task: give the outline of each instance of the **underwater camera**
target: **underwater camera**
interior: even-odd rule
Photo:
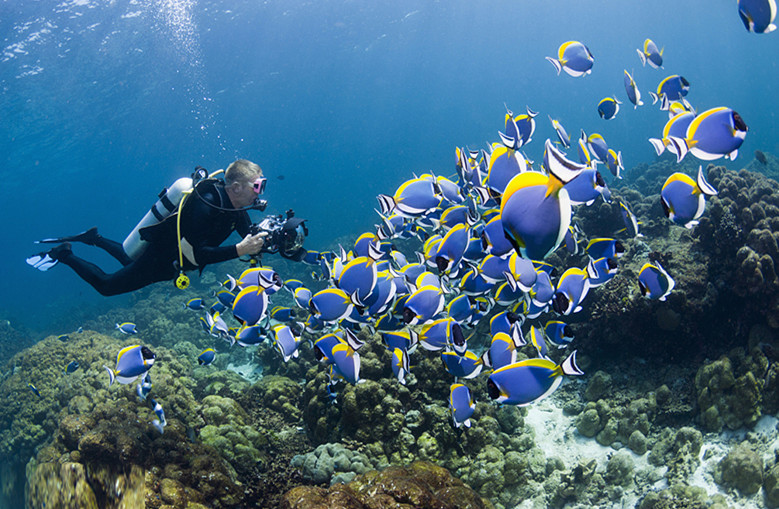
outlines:
[[[262,232],[267,232],[267,236],[260,253],[268,253],[272,254],[279,253],[282,257],[296,261],[300,261],[306,254],[303,244],[308,232],[304,219],[294,217],[294,211],[290,208],[286,213],[286,217],[280,214],[267,216],[257,223],[251,225],[249,232],[253,235]]]

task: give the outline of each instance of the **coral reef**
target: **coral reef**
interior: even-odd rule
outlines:
[[[666,477],[671,481],[684,481],[695,469],[700,463],[698,458],[703,442],[703,436],[697,429],[690,427],[684,427],[678,430],[665,428],[649,453],[649,463],[658,466],[663,465],[668,467]]]
[[[371,465],[370,460],[363,454],[348,449],[340,444],[322,444],[313,451],[303,455],[297,455],[292,459],[291,466],[300,469],[304,480],[311,481],[316,484],[326,483],[331,484],[340,483],[344,484],[352,481],[356,475],[366,473]]]
[[[719,463],[714,475],[715,480],[720,484],[734,487],[740,492],[745,495],[751,495],[757,493],[763,483],[763,459],[752,449],[748,443],[741,443],[731,450],[723,460]]]
[[[695,383],[702,424],[707,430],[718,432],[724,425],[731,429],[754,425],[761,415],[762,390],[764,385],[764,377],[768,370],[768,361],[760,349],[754,348],[747,356],[742,347],[730,352],[729,356],[722,356],[719,360],[704,364],[698,371],[695,377]]]
[[[457,479],[452,477],[447,470],[429,463],[420,461],[413,463],[407,467],[391,467],[381,471],[371,471],[359,476],[347,485],[337,484],[328,489],[306,486],[297,487],[286,494],[281,503],[281,509],[328,509],[334,507],[341,507],[345,509],[390,508],[399,509],[492,509],[492,504],[483,499]]]
[[[247,424],[248,416],[241,406],[234,400],[215,395],[209,395],[202,399],[202,406],[200,411],[206,425],[200,429],[200,438],[204,444],[211,446],[221,454],[236,470],[244,473],[250,471],[252,467],[265,459],[260,451],[268,445],[268,438]]]
[[[651,492],[637,505],[638,509],[668,509],[679,508],[702,509],[706,508],[715,509],[732,509],[721,495],[716,495],[710,498],[703,488],[681,484],[656,492]]]

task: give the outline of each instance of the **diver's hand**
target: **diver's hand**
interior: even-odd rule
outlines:
[[[251,255],[259,253],[264,243],[264,239],[267,235],[267,232],[263,231],[253,235],[249,234],[240,241],[236,246],[238,256]]]

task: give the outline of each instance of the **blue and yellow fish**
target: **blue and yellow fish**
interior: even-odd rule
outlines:
[[[545,57],[556,69],[558,76],[563,69],[569,76],[577,77],[583,76],[590,73],[594,62],[594,57],[588,48],[580,42],[576,41],[569,41],[562,44],[558,50],[558,58]]]
[[[578,376],[584,374],[575,363],[576,350],[559,365],[548,359],[536,358],[520,361],[494,371],[488,378],[487,388],[489,397],[498,403],[510,405],[525,406],[538,401],[550,395],[559,387],[563,375],[570,376]]]
[[[470,351],[465,351],[463,355],[453,352],[442,352],[442,360],[446,371],[451,375],[457,378],[476,378],[483,368],[482,360]]]
[[[560,314],[567,315],[581,311],[581,305],[590,288],[587,271],[573,266],[565,271],[558,282],[556,291],[553,302],[553,307],[556,312]]]
[[[450,386],[449,407],[455,427],[458,428],[461,426],[470,427],[471,423],[470,418],[473,414],[475,410],[475,404],[468,387],[462,384],[457,383]]]
[[[568,345],[573,341],[574,337],[573,331],[571,327],[565,323],[561,321],[552,320],[547,322],[544,327],[544,333],[548,341],[558,347],[562,347]]]
[[[440,288],[432,285],[427,285],[421,287],[410,295],[406,301],[402,313],[403,321],[407,324],[411,325],[428,323],[443,310],[445,304],[444,295]]]
[[[392,370],[394,375],[398,380],[400,384],[405,385],[406,383],[405,377],[409,372],[409,356],[407,350],[400,348],[395,348],[392,353]]]
[[[570,148],[570,137],[567,132],[563,126],[558,120],[554,119],[550,116],[548,116],[558,138],[559,143],[565,148]]]
[[[690,83],[683,77],[679,75],[670,75],[661,81],[657,88],[656,94],[660,97],[665,96],[670,101],[675,101],[680,100],[689,93]]]
[[[137,329],[135,324],[130,322],[125,322],[121,324],[115,323],[115,328],[124,334],[133,335],[138,333]]]
[[[203,351],[199,355],[197,359],[199,365],[203,365],[207,366],[211,364],[215,360],[216,354],[215,349],[209,348]]]
[[[139,345],[134,345],[123,348],[119,351],[116,361],[116,367],[112,369],[105,365],[102,366],[108,371],[109,377],[109,388],[116,380],[121,384],[129,384],[150,370],[154,363],[156,356],[148,347]]]
[[[183,304],[183,309],[189,309],[195,311],[201,310],[205,308],[205,304],[202,298],[194,298],[189,300]]]
[[[634,104],[634,109],[645,104],[641,100],[641,94],[639,89],[632,75],[626,70],[624,70],[624,76],[623,80],[626,93],[630,102]]]
[[[757,33],[769,33],[777,29],[774,23],[777,13],[777,7],[776,0],[738,0],[738,13],[747,31]]]
[[[523,257],[531,259],[543,259],[552,253],[562,242],[569,225],[571,217],[571,205],[569,197],[563,186],[577,176],[586,166],[569,160],[547,140],[545,145],[544,164],[550,174],[549,176],[534,172],[528,172],[518,175],[511,180],[504,194],[500,209],[501,221],[507,237],[515,248]]]
[[[642,295],[650,299],[657,299],[661,301],[665,301],[667,297],[672,291],[675,285],[674,281],[671,277],[658,262],[653,263],[647,263],[640,269],[638,278],[639,288]]]
[[[591,259],[610,258],[621,257],[625,252],[625,248],[621,241],[611,238],[592,238],[585,249],[586,253]]]
[[[637,49],[638,54],[641,61],[644,66],[648,63],[652,67],[656,69],[662,68],[663,60],[663,54],[664,48],[659,50],[656,44],[652,40],[647,38],[644,42],[643,49]]]
[[[724,156],[734,161],[738,154],[738,150],[744,141],[748,128],[741,116],[732,109],[725,107],[717,107],[703,112],[693,119],[687,130],[685,140],[690,152],[697,158],[703,160],[714,160]]]
[[[614,118],[618,114],[619,110],[619,105],[623,104],[614,97],[606,97],[599,102],[597,109],[600,117],[606,120],[610,120]]]
[[[661,203],[666,216],[672,221],[689,229],[698,224],[698,220],[705,210],[706,196],[715,196],[717,192],[706,180],[701,166],[699,166],[697,182],[684,173],[675,173],[668,177],[661,190]]]

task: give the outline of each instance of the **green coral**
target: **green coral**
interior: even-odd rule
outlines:
[[[299,401],[301,393],[301,385],[287,377],[273,375],[269,376],[265,376],[252,386],[251,397],[256,396],[261,402],[263,407],[272,409],[280,413],[289,422],[297,422],[302,418],[302,413],[299,407]]]
[[[694,509],[731,509],[724,499],[721,495],[716,495],[710,498],[703,488],[681,484],[677,484],[667,489],[656,492],[651,492],[647,494],[638,506],[638,509],[677,509],[681,508]]]
[[[219,451],[222,456],[229,461],[236,470],[246,472],[267,456],[261,452],[268,444],[268,438],[247,424],[248,416],[241,406],[234,400],[215,395],[205,396],[202,403],[203,407],[201,412],[206,424],[200,431],[200,437],[204,444],[208,445]]]
[[[445,469],[426,462],[416,462],[406,467],[391,467],[381,471],[370,471],[358,477],[347,485],[336,484],[326,490],[321,488],[308,486],[299,486],[286,493],[281,502],[280,509],[328,509],[332,507],[340,507],[344,509],[362,509],[366,507],[385,508],[398,508],[436,509],[454,507],[477,509],[491,509],[492,505],[451,475]]]
[[[745,441],[732,449],[718,465],[714,476],[716,481],[721,484],[734,487],[740,492],[745,495],[751,495],[757,493],[763,483],[763,461],[759,454]]]
[[[703,442],[703,436],[696,428],[684,427],[678,430],[674,430],[670,428],[665,428],[649,453],[649,463],[656,466],[668,466],[666,476],[670,481],[677,482],[686,480],[699,464],[698,458]]]
[[[763,377],[768,367],[765,357],[758,349],[754,349],[748,357],[742,349],[735,349],[727,356],[723,356],[716,361],[707,363],[699,369],[695,377],[695,386],[697,391],[702,423],[709,431],[719,432],[724,425],[730,429],[754,425],[761,415],[761,407],[763,383]]]

